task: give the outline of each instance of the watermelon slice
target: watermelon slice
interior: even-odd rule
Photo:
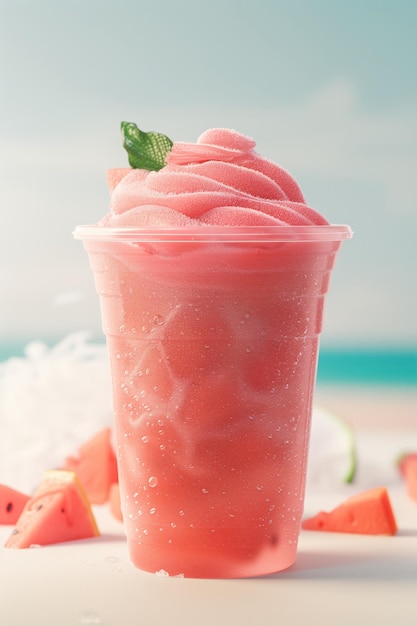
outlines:
[[[375,535],[394,535],[397,530],[397,526],[386,487],[378,487],[358,494],[349,498],[330,512],[319,512],[316,516],[306,519],[302,523],[302,528],[308,530]]]
[[[408,495],[413,499],[417,501],[417,452],[412,452],[410,453],[406,453],[401,456],[398,461],[398,466],[401,473],[405,481],[406,486]]]
[[[60,470],[45,471],[43,479],[33,497],[28,500],[17,522],[14,530],[6,542],[5,547],[12,548],[26,548],[36,545],[45,545],[97,536],[100,534],[89,502],[76,475],[71,472]]]
[[[0,484],[0,524],[5,525],[16,523],[26,503],[30,498],[30,496],[13,489],[6,485]]]
[[[120,491],[118,483],[113,483],[110,488],[109,501],[110,510],[114,517],[119,521],[123,521],[122,511],[121,510]]]
[[[68,457],[65,462],[63,469],[74,472],[77,474],[86,493],[91,504],[103,504],[108,501],[111,483],[112,484],[118,481],[117,463],[116,458],[111,442],[111,429],[106,427],[81,446],[79,450],[78,457]]]

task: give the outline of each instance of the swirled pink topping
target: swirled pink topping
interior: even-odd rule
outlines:
[[[255,153],[255,141],[230,129],[210,129],[203,133],[196,143],[175,143],[167,158],[167,165],[156,173],[137,169],[126,169],[119,175],[121,179],[112,191],[110,213],[100,224],[116,227],[166,227],[194,226],[202,224],[224,226],[301,225],[319,225],[328,224],[326,219],[306,204],[302,193],[295,179],[283,168]]]

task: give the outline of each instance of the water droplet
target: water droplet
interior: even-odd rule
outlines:
[[[158,484],[158,478],[154,476],[151,476],[148,481],[148,483],[151,488],[155,488]]]
[[[159,326],[163,325],[165,321],[163,317],[160,315],[156,315],[153,319],[153,323],[158,326]]]
[[[207,489],[204,488],[201,490],[203,494],[208,494],[209,493]]]
[[[99,615],[96,613],[88,611],[89,612],[85,612],[81,615],[80,622],[81,624],[86,625],[98,625],[103,624],[103,622]]]
[[[114,556],[107,556],[105,560],[110,563],[114,563],[118,562],[118,558]]]
[[[156,508],[154,507],[152,507],[149,512],[152,516],[153,515],[156,513]]]
[[[145,436],[142,437],[142,442],[144,443],[148,443],[149,441],[149,437],[145,435]]]
[[[264,488],[264,486],[260,484],[255,486],[258,491],[262,491]]]

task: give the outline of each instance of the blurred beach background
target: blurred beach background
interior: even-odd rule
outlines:
[[[342,412],[342,399],[352,421],[360,421],[371,396],[374,422],[415,421],[417,374],[417,212],[415,188],[417,175],[417,84],[414,77],[417,58],[417,3],[413,0],[352,0],[348,3],[336,0],[213,0],[206,2],[195,0],[73,0],[69,2],[18,0],[0,0],[0,132],[1,228],[0,237],[0,361],[24,355],[25,346],[34,341],[53,347],[71,333],[86,332],[93,342],[102,342],[98,302],[84,249],[71,235],[75,225],[95,222],[109,209],[105,175],[107,168],[127,166],[119,129],[121,120],[136,122],[143,130],[160,130],[175,140],[194,141],[208,126],[232,127],[256,139],[258,152],[283,165],[297,178],[310,205],[326,215],[332,223],[349,223],[355,237],[344,244],[335,269],[327,302],[318,377],[318,396]],[[376,398],[386,413],[374,412]]]

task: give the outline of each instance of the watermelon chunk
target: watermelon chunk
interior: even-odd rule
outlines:
[[[5,547],[12,548],[26,548],[36,545],[45,545],[93,537],[100,534],[87,497],[76,475],[72,472],[60,470],[49,470],[44,473],[43,479],[32,498],[28,500],[17,522],[14,530],[6,542]]]
[[[120,491],[118,483],[113,483],[110,488],[109,501],[110,510],[114,517],[119,521],[123,521],[122,511],[121,510]]]
[[[30,496],[13,489],[6,485],[0,483],[0,524],[5,525],[16,523],[26,503],[30,498]]]
[[[401,473],[403,477],[405,482],[408,495],[413,499],[417,501],[417,453],[415,452],[403,454],[398,461],[398,466]]]
[[[386,487],[378,487],[358,494],[349,498],[330,512],[320,512],[313,517],[306,519],[302,522],[302,528],[308,530],[375,535],[394,535],[398,529]]]
[[[87,494],[90,503],[95,504],[103,504],[108,501],[111,483],[112,484],[118,481],[117,463],[116,458],[111,442],[111,429],[107,427],[102,430],[81,446],[76,457],[71,456],[66,459],[63,469],[74,472],[78,475],[82,485]]]

